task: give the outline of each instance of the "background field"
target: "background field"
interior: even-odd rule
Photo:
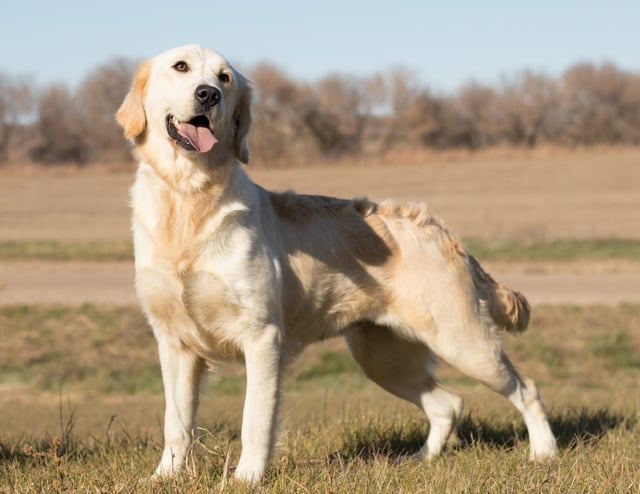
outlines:
[[[248,169],[255,180],[268,187],[346,196],[367,195],[373,199],[426,200],[500,278],[530,285],[536,302],[530,330],[518,338],[504,337],[510,353],[521,369],[537,381],[561,443],[559,459],[536,467],[527,463],[528,443],[521,420],[507,402],[445,366],[441,377],[465,397],[467,416],[461,428],[461,446],[429,466],[399,461],[400,454],[417,450],[429,428],[416,409],[393,398],[366,381],[337,339],[311,347],[289,372],[285,387],[281,447],[262,492],[640,492],[640,427],[640,284],[640,150],[610,150],[433,157],[428,163],[379,167],[349,164],[281,170]],[[193,456],[193,474],[157,486],[137,483],[152,470],[160,454],[163,397],[154,341],[137,307],[132,293],[127,194],[133,170],[48,170],[25,168],[0,173],[0,492],[210,492],[222,488],[245,493],[244,487],[228,483],[226,464],[237,462],[244,375],[241,367],[225,364],[206,386],[200,415],[201,435]],[[580,297],[588,287],[591,298]]]

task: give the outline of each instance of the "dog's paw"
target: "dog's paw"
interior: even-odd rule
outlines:
[[[137,487],[143,488],[146,486],[153,486],[162,484],[164,482],[174,477],[170,474],[165,475],[159,474],[157,471],[150,475],[138,478],[137,483]]]
[[[545,463],[552,459],[556,456],[557,452],[557,446],[554,442],[549,444],[542,448],[534,449],[532,448],[530,452],[529,459],[531,462],[538,463]]]
[[[246,461],[241,458],[234,472],[234,478],[238,480],[249,484],[253,486],[257,485],[262,480],[264,473],[264,466],[262,463]]]

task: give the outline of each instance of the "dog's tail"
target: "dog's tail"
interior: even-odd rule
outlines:
[[[518,333],[525,331],[528,325],[530,314],[530,306],[524,295],[518,292],[498,283],[483,269],[478,261],[472,256],[468,254],[468,258],[475,287],[482,299],[486,300],[489,313],[494,321],[499,327],[509,332]]]

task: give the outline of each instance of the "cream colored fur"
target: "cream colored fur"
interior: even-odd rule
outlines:
[[[417,404],[432,422],[428,439],[418,456],[430,458],[438,454],[453,435],[462,413],[462,400],[439,384],[431,372],[436,355],[510,399],[523,414],[531,440],[531,459],[541,460],[553,456],[557,447],[534,383],[518,374],[503,351],[497,329],[524,331],[530,310],[523,296],[495,282],[463,248],[446,227],[421,204],[395,204],[270,192],[251,182],[239,164],[249,160],[247,140],[251,122],[251,85],[220,54],[194,45],[169,50],[142,64],[117,116],[127,138],[132,140],[139,167],[131,193],[137,293],[158,342],[166,402],[164,432],[165,448],[155,475],[166,476],[183,467],[191,441],[202,375],[209,364],[225,358],[244,358],[247,380],[242,430],[242,453],[234,475],[253,484],[262,478],[274,447],[282,369],[310,342],[333,336],[345,336],[354,357],[368,377],[393,394]],[[185,122],[198,113],[193,94],[202,83],[220,90],[220,100],[205,110],[217,142],[207,154],[183,149],[169,136],[166,123],[169,114]]]

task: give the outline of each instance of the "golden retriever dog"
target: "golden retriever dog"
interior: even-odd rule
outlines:
[[[416,456],[428,460],[439,454],[454,432],[462,413],[462,399],[441,385],[432,373],[437,356],[509,399],[522,414],[530,436],[530,459],[543,461],[556,453],[556,443],[535,384],[515,370],[504,351],[498,331],[520,332],[528,325],[529,307],[524,296],[496,282],[462,246],[453,234],[423,204],[374,203],[365,199],[347,200],[321,196],[269,192],[250,180],[241,165],[249,162],[248,138],[251,125],[252,86],[222,55],[194,44],[165,52],[139,65],[131,89],[116,114],[140,164],[131,193],[137,295],[157,339],[166,403],[164,419],[164,450],[154,476],[168,476],[181,469],[190,446],[203,374],[210,365],[223,358],[243,358],[246,368],[246,392],[241,433],[242,452],[234,476],[255,485],[262,478],[274,449],[282,371],[309,342],[344,335],[353,356],[367,376],[386,390],[422,408],[431,423],[427,441]]]

